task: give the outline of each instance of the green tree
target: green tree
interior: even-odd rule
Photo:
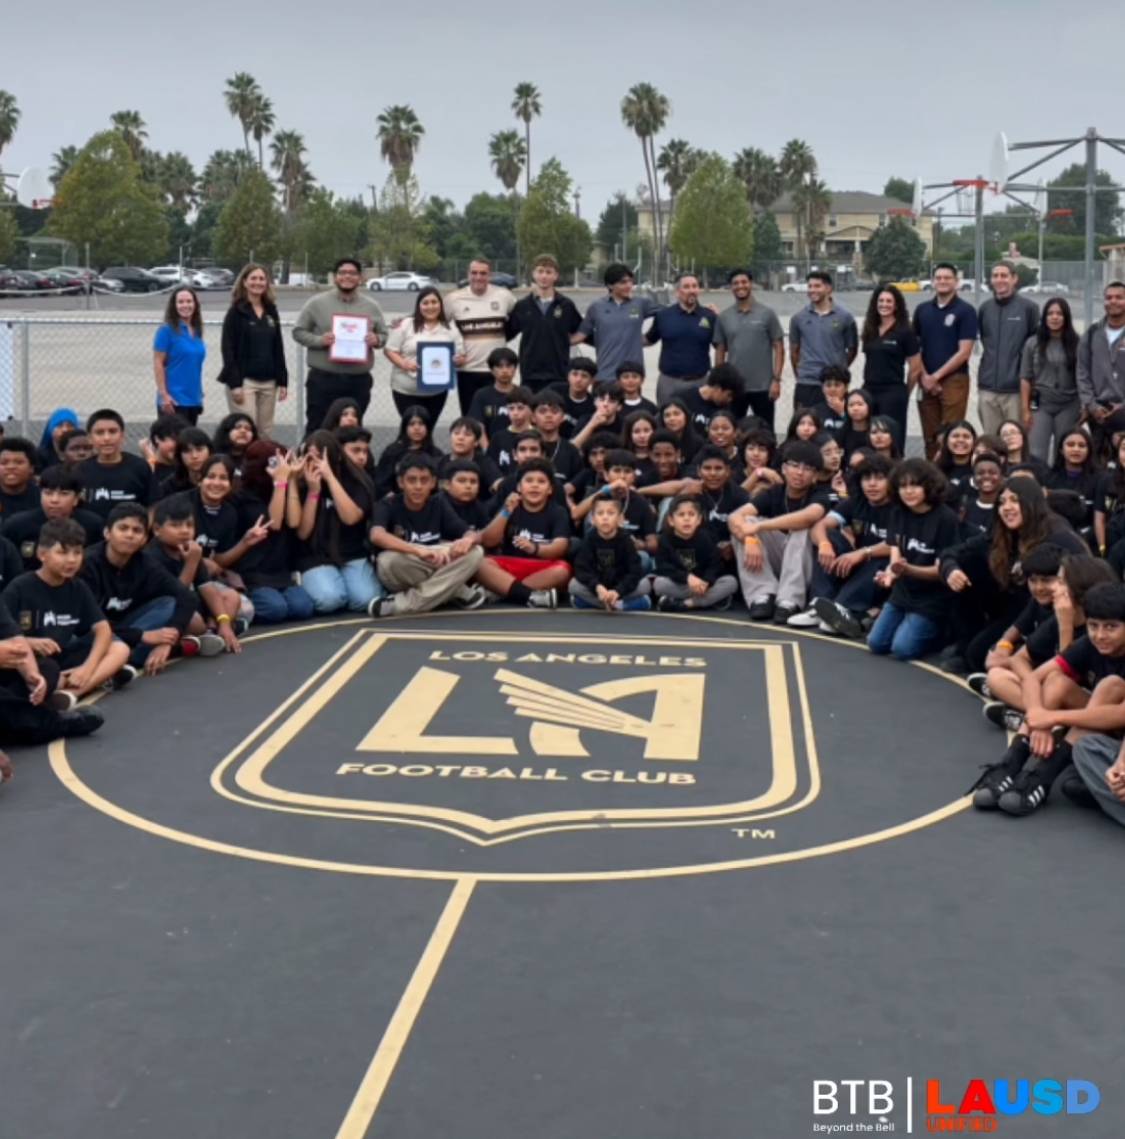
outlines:
[[[769,212],[758,215],[755,224],[755,241],[754,256],[755,264],[764,267],[783,260],[784,254],[782,238],[775,215]]]
[[[516,226],[517,204],[509,195],[493,195],[482,192],[473,196],[465,208],[464,214],[466,234],[473,245],[471,255],[480,255],[495,261],[513,262],[516,256]]]
[[[274,131],[276,119],[271,100],[263,94],[259,93],[252,105],[249,120],[249,131],[258,146],[258,160],[259,170],[264,168],[263,140]]]
[[[217,201],[204,201],[200,206],[191,225],[190,247],[194,258],[209,258],[214,256],[213,245],[214,233],[225,203]]]
[[[19,227],[10,210],[5,208],[0,208],[0,264],[10,264],[14,261],[17,249],[17,245],[21,235]]]
[[[414,161],[425,131],[414,110],[408,105],[394,105],[386,108],[377,118],[377,137],[380,143],[381,155],[391,167],[396,177],[402,185],[410,180]]]
[[[524,152],[524,162],[527,180],[526,192],[530,193],[531,145],[530,138],[530,126],[533,119],[542,115],[541,94],[533,83],[522,82],[516,85],[511,108],[517,119],[523,122],[525,127]]]
[[[818,172],[818,164],[811,146],[801,139],[791,139],[783,148],[779,162],[779,171],[785,186],[793,195],[793,209],[797,232],[797,253],[802,256],[807,255],[808,238],[804,235],[812,223],[811,213],[812,195],[808,191],[802,192],[802,188],[814,182]]]
[[[240,122],[244,138],[244,150],[247,157],[251,155],[249,142],[251,126],[256,109],[262,97],[262,93],[256,80],[249,73],[240,72],[229,78],[223,95],[229,114]]]
[[[825,182],[811,177],[809,180],[799,184],[793,194],[794,209],[804,220],[804,237],[806,254],[815,256],[824,238],[824,223],[831,210],[831,194]]]
[[[307,255],[309,271],[318,275],[327,273],[339,258],[355,254],[360,247],[359,239],[364,220],[356,217],[345,202],[336,199],[330,191],[317,187],[302,207],[296,220],[290,241],[292,256],[299,266]]]
[[[542,253],[552,253],[559,262],[560,272],[565,275],[587,264],[592,246],[592,237],[588,224],[574,215],[570,205],[572,180],[556,158],[550,158],[542,167],[521,210],[518,225],[520,244],[529,260]]]
[[[393,170],[382,191],[378,210],[372,219],[371,230],[371,258],[380,269],[428,269],[434,267],[438,260],[436,253],[423,239],[425,206],[415,179],[411,178],[403,182]]]
[[[299,207],[311,180],[305,160],[306,145],[303,137],[298,131],[278,131],[271,141],[271,167],[276,173],[284,192],[283,197],[287,216],[292,216]]]
[[[634,205],[623,192],[618,192],[601,213],[595,232],[595,239],[597,243],[612,251],[614,247],[621,245],[623,232],[628,237],[638,229],[638,214]]]
[[[680,266],[692,263],[705,268],[722,269],[748,264],[753,254],[754,232],[744,185],[722,158],[710,154],[701,163],[684,188],[671,226],[670,245]]]
[[[10,92],[0,89],[0,156],[13,139],[21,117],[21,112],[16,99]]]
[[[125,141],[134,160],[140,162],[145,149],[144,144],[148,136],[147,126],[139,112],[134,110],[125,110],[116,112],[111,115],[111,122],[114,130],[118,132]]]
[[[525,142],[514,129],[495,133],[490,139],[489,148],[490,161],[493,171],[509,193],[514,192],[527,161],[527,151]]]
[[[702,156],[683,139],[672,139],[663,146],[657,158],[657,169],[663,173],[664,181],[668,188],[670,200],[670,213],[674,215],[677,198],[700,162]]]
[[[58,187],[48,227],[50,233],[80,246],[89,243],[92,263],[102,266],[114,264],[148,264],[162,256],[168,247],[168,229],[159,190],[142,182],[140,166],[133,157],[126,141],[117,130],[108,130],[95,135],[83,149]]]
[[[59,151],[52,155],[52,164],[49,176],[53,185],[57,188],[77,157],[79,152],[78,146],[68,145],[62,147]]]
[[[190,160],[187,156],[180,152],[171,152],[161,158],[158,176],[159,184],[168,201],[175,209],[185,213],[197,202],[199,178]]]
[[[657,255],[662,258],[665,245],[661,205],[656,178],[657,160],[654,138],[664,128],[671,113],[670,101],[650,83],[641,83],[633,86],[622,100],[621,113],[625,126],[635,134],[641,143],[651,204],[652,204]]]
[[[1048,232],[1083,235],[1085,231],[1087,208],[1085,192],[1086,178],[1085,165],[1077,163],[1068,167],[1047,185],[1048,210],[1068,209],[1073,211],[1073,216],[1047,219]],[[1096,194],[1095,219],[1096,234],[1117,235],[1123,213],[1118,192],[1100,191]],[[1111,186],[1116,183],[1109,173],[1098,170],[1095,179],[1097,186]],[[1070,187],[1068,192],[1057,191]]]
[[[427,243],[435,250],[440,258],[445,259],[456,255],[452,248],[454,242],[460,238],[465,239],[465,218],[456,211],[454,203],[448,199],[437,197],[430,197],[426,202],[422,214],[421,222]]]
[[[748,202],[753,210],[766,209],[776,201],[784,189],[784,183],[777,159],[760,149],[751,147],[743,149],[735,158],[732,168],[735,174],[744,185]]]
[[[900,280],[920,277],[927,259],[927,251],[925,243],[910,223],[903,216],[893,216],[887,224],[876,231],[868,243],[865,252],[866,269],[876,278],[883,281]]]
[[[892,176],[887,181],[883,190],[883,195],[906,204],[912,204],[914,195],[914,181]]]
[[[200,181],[200,194],[203,200],[222,203],[228,201],[234,194],[247,172],[255,168],[252,158],[243,151],[218,150],[212,153],[203,171]]]
[[[276,260],[283,252],[283,219],[274,197],[273,188],[268,177],[262,172],[252,168],[246,175],[223,209],[215,229],[213,240],[214,257],[232,267],[241,267],[252,259],[268,264]]]

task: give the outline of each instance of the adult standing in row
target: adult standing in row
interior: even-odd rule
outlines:
[[[1048,465],[1054,464],[1055,451],[1061,440],[1076,427],[1082,410],[1077,387],[1077,360],[1079,339],[1074,329],[1070,306],[1064,299],[1055,297],[1046,303],[1038,330],[1025,342],[1020,367],[1022,421],[1030,433],[1029,448],[1033,457]]]
[[[746,410],[761,419],[773,430],[776,402],[780,397],[785,358],[784,333],[776,311],[753,298],[753,273],[748,269],[736,269],[729,275],[729,282],[735,303],[721,312],[716,321],[713,339],[716,366],[729,362],[743,378]]]
[[[835,304],[833,297],[833,280],[827,272],[813,269],[806,277],[809,304],[791,318],[789,332],[791,361],[796,380],[794,407],[811,408],[822,402],[823,398],[819,376],[824,368],[833,365],[849,369],[858,352],[858,332],[855,318],[849,310]]]
[[[392,366],[392,397],[400,417],[410,406],[422,406],[430,413],[432,423],[436,424],[446,403],[448,392],[427,390],[419,386],[418,346],[431,343],[451,343],[454,347],[453,365],[457,369],[465,364],[463,337],[459,329],[446,318],[441,293],[433,286],[418,291],[413,316],[400,321],[389,335],[385,353]]]
[[[354,399],[362,415],[369,407],[372,385],[373,350],[385,342],[388,332],[385,316],[380,306],[361,290],[362,266],[358,259],[347,257],[337,262],[333,272],[334,288],[310,298],[299,314],[292,337],[307,350],[309,368],[306,383],[306,435],[320,428],[333,401],[345,397]],[[366,360],[361,362],[333,361],[331,350],[334,343],[333,316],[367,317],[371,324],[365,339],[368,351]]]
[[[699,387],[711,367],[711,350],[717,318],[715,309],[699,305],[700,279],[691,272],[683,272],[676,279],[676,303],[657,310],[644,340],[646,347],[661,342],[656,403],[661,406],[687,389]]]
[[[596,348],[597,382],[608,382],[616,379],[616,369],[621,363],[644,360],[644,323],[657,314],[660,306],[648,298],[635,298],[633,294],[634,282],[632,271],[623,263],[612,263],[606,269],[603,277],[609,295],[594,301],[588,307],[578,332],[573,339],[574,343],[590,342]]]
[[[469,286],[450,292],[445,298],[445,311],[449,319],[455,323],[463,337],[465,362],[457,371],[457,389],[461,415],[467,415],[476,392],[492,384],[493,378],[487,364],[488,356],[494,349],[505,346],[507,341],[507,321],[516,304],[512,291],[491,284],[491,264],[482,258],[476,258],[469,264]]]
[[[1021,421],[1020,367],[1024,346],[1040,325],[1039,305],[1018,293],[1018,278],[1014,264],[1002,260],[994,266],[991,274],[992,296],[983,302],[978,313],[978,321],[982,352],[977,378],[979,416],[983,434],[995,434],[1005,420]]]
[[[917,306],[914,313],[913,330],[920,343],[922,359],[921,392],[919,410],[927,458],[934,458],[938,451],[937,436],[942,426],[964,420],[967,412],[970,385],[968,365],[978,333],[977,312],[971,304],[959,297],[957,269],[949,263],[938,263],[932,273],[934,298]]]
[[[223,322],[221,345],[223,365],[218,381],[227,387],[229,412],[246,414],[254,423],[261,438],[271,438],[275,419],[277,402],[287,399],[288,373],[280,318],[269,270],[265,265],[249,264],[239,273],[232,290],[231,303]]]
[[[910,393],[919,383],[923,370],[918,338],[912,330],[906,302],[901,292],[893,286],[882,286],[874,292],[864,321],[861,338],[865,355],[863,386],[871,393],[874,415],[890,417],[900,426],[899,445],[904,445],[906,440]]]
[[[1125,283],[1113,281],[1104,290],[1104,317],[1086,329],[1079,340],[1077,366],[1077,385],[1082,406],[1089,414],[1098,448],[1104,452],[1111,436],[1116,431],[1125,430]]]
[[[582,317],[573,301],[555,288],[559,277],[558,263],[552,255],[542,254],[536,258],[532,273],[534,285],[530,293],[515,303],[507,322],[506,339],[511,340],[519,336],[519,364],[521,385],[537,393],[568,374],[572,340],[581,325]]]
[[[191,288],[181,288],[170,294],[162,324],[154,336],[154,369],[157,392],[157,409],[159,414],[178,414],[194,427],[203,410],[203,383],[202,374],[206,353],[200,303],[197,295]]]

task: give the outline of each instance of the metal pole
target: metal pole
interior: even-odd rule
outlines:
[[[628,264],[627,239],[627,200],[623,195],[622,200],[622,224],[621,263]]]
[[[26,315],[22,321],[21,384],[21,433],[24,438],[30,438],[30,325]]]
[[[298,445],[304,436],[305,402],[305,385],[307,350],[303,345],[299,345],[297,353],[298,377],[296,385],[296,404],[295,411],[297,423],[296,428],[296,438]]]
[[[974,295],[977,306],[982,302],[983,291],[984,253],[985,249],[983,223],[984,186],[979,184],[976,188],[975,218],[974,283]]]
[[[1084,301],[1084,315],[1086,327],[1090,327],[1093,317],[1095,229],[1097,195],[1097,128],[1088,128],[1085,138],[1086,150],[1086,209],[1085,248]]]
[[[1039,224],[1039,235],[1038,256],[1039,270],[1038,281],[1040,286],[1045,279],[1044,274],[1043,260],[1044,256],[1044,242],[1046,222],[1046,212],[1040,213]]]

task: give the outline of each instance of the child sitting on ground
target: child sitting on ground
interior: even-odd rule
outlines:
[[[653,586],[658,610],[665,612],[679,612],[700,609],[729,610],[733,595],[738,591],[738,580],[728,572],[714,539],[703,525],[703,512],[698,500],[689,496],[676,496],[671,502],[666,519],[661,530],[656,558],[656,576]]]
[[[482,531],[490,521],[489,511],[479,496],[481,479],[478,465],[470,459],[456,459],[443,464],[440,477],[440,485],[443,496],[458,516],[474,531]]]
[[[643,577],[640,555],[628,534],[622,528],[623,500],[610,495],[600,497],[593,507],[593,524],[588,530],[575,559],[574,576],[569,585],[572,606],[577,609],[591,609],[645,611],[651,609],[649,581]]]
[[[636,474],[634,458],[631,452],[619,448],[609,452],[605,459],[606,483],[574,508],[573,515],[576,525],[585,521],[601,496],[607,493],[622,501],[622,529],[629,535],[641,556],[642,572],[649,573],[655,569],[654,556],[657,548],[656,517],[646,499],[635,491]]]

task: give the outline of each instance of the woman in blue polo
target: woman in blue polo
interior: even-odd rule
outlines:
[[[199,299],[189,287],[177,290],[170,296],[162,325],[156,334],[154,344],[154,368],[157,391],[157,405],[159,414],[179,414],[194,426],[203,410],[203,384],[202,375],[206,352]]]

